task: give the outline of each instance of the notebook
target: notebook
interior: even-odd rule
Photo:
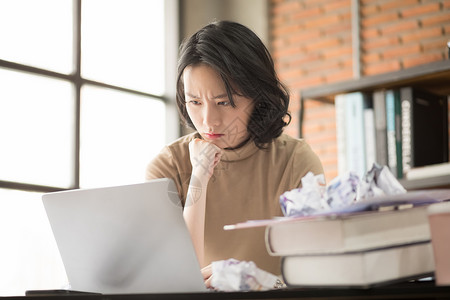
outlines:
[[[65,267],[71,290],[108,294],[197,292],[206,291],[199,265],[182,213],[182,209],[176,188],[171,179],[157,179],[149,182],[121,186],[71,190],[44,194],[42,198],[49,221]]]

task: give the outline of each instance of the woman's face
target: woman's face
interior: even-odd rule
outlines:
[[[253,100],[245,97],[234,94],[233,99],[236,106],[232,106],[227,94],[225,86],[218,72],[206,64],[200,64],[186,67],[183,73],[184,86],[186,106],[188,114],[196,129],[205,140],[210,142],[221,148],[232,148],[237,146],[247,139],[249,135],[247,128],[254,105]]]

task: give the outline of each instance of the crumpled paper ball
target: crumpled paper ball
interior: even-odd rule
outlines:
[[[280,281],[278,277],[257,267],[255,263],[251,261],[241,261],[234,259],[227,259],[229,260],[214,261],[212,264],[212,279],[211,284],[214,289],[221,291],[258,291],[274,289]]]

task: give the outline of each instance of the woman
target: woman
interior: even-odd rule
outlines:
[[[265,247],[264,228],[224,231],[222,226],[252,219],[266,219],[282,215],[278,198],[284,192],[301,186],[301,178],[310,171],[316,174],[324,173],[320,161],[305,142],[282,134],[282,130],[290,119],[288,111],[289,95],[276,76],[270,54],[259,38],[245,26],[232,22],[222,21],[207,25],[183,43],[178,64],[177,95],[177,105],[182,118],[188,126],[194,128],[196,132],[181,138],[169,145],[148,165],[146,179],[152,179],[165,177],[174,179],[184,206],[183,213],[202,268],[214,261],[232,258],[240,260],[254,261],[258,267],[275,274],[280,274],[278,258],[269,256]]]

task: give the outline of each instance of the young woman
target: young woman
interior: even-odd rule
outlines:
[[[195,129],[195,133],[183,137],[165,147],[157,157],[148,165],[146,176],[148,180],[158,178],[172,178],[175,182],[184,206],[184,216],[194,244],[201,266],[205,267],[214,261],[232,258],[240,260],[254,261],[258,267],[274,274],[280,274],[279,259],[268,255],[264,239],[264,228],[224,231],[222,226],[253,219],[266,219],[282,215],[278,197],[284,192],[301,186],[301,178],[311,170],[314,174],[323,173],[321,162],[304,140],[291,138],[281,132],[291,119],[288,111],[289,95],[275,74],[272,58],[261,40],[250,30],[241,24],[225,21],[208,24],[183,43],[178,64],[177,103],[180,114],[187,125]]]

